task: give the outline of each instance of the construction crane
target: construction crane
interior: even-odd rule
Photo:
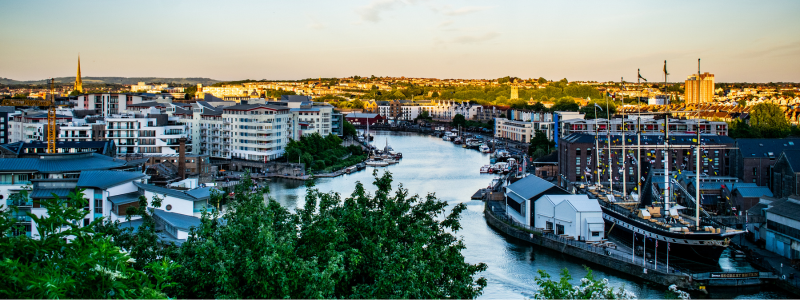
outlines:
[[[54,79],[50,78],[50,92],[47,99],[42,100],[32,99],[4,99],[1,106],[33,106],[48,107],[47,130],[47,153],[56,153],[56,117],[55,94]]]

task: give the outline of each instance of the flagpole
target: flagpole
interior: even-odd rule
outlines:
[[[666,262],[667,272],[669,272],[669,258],[670,244],[671,243],[667,242],[667,260]]]
[[[700,229],[700,192],[700,165],[701,147],[700,133],[699,120],[698,118],[697,139],[697,146],[696,175],[696,213],[695,211],[696,221],[695,228],[698,232]],[[698,59],[698,76],[697,80],[698,86],[698,106],[700,102],[700,59]]]
[[[646,267],[646,246],[647,236],[643,234],[643,245],[644,243],[643,252],[643,267],[647,268]]]
[[[627,170],[626,161],[626,156],[627,154],[625,148],[625,132],[626,128],[624,110],[621,114],[622,116],[621,120],[622,128],[622,152],[620,157],[622,160],[622,186],[623,184],[622,197],[623,201],[626,201],[627,197],[626,174]],[[624,108],[624,99],[622,105]]]
[[[658,241],[656,238],[655,243],[655,258],[654,262],[655,264],[655,268],[653,269],[657,270],[657,251]]]

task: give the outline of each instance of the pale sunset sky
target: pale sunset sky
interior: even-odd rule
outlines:
[[[105,1],[4,0],[0,2],[0,76],[23,81],[74,75],[79,52],[81,56],[83,76],[155,77],[207,77],[220,80],[261,79],[294,79],[361,75],[454,78],[543,77],[551,79],[635,81],[637,67],[649,81],[663,81],[662,64],[667,59],[671,81],[682,81],[697,70],[697,58],[702,58],[702,70],[716,74],[716,82],[800,82],[800,1],[443,1],[427,0],[279,1]]]

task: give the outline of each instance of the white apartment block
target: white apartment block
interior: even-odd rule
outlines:
[[[323,136],[334,133],[332,123],[333,107],[329,105],[314,105],[303,107],[290,109],[292,116],[292,125],[291,138],[297,140],[302,136],[317,133]]]
[[[35,111],[30,113],[25,112],[21,114],[15,114],[9,120],[9,136],[8,143],[18,142],[46,141],[47,137],[46,133],[47,125],[47,111]],[[67,124],[72,120],[71,116],[60,114],[56,114],[56,122],[57,126],[63,126]]]
[[[263,104],[246,104],[222,108],[222,119],[230,123],[232,136],[231,149],[231,157],[249,160],[264,161],[274,160],[282,156],[291,133],[292,115],[290,109],[286,106]]]
[[[164,114],[160,114],[158,110],[152,109],[150,114],[145,115],[133,114],[127,114],[113,115],[106,118],[106,139],[113,141],[117,146],[117,155],[134,154],[157,154],[161,155],[166,154],[178,154],[180,138],[188,138],[187,126],[180,123],[178,118]]]
[[[433,118],[440,119],[452,119],[455,115],[460,114],[464,116],[468,120],[475,118],[481,106],[467,101],[461,102],[446,100],[436,101],[430,112]]]
[[[75,120],[59,127],[58,141],[96,141],[105,139],[105,134],[104,134],[106,125],[105,121],[99,120],[94,123],[88,123],[84,120],[73,119]]]

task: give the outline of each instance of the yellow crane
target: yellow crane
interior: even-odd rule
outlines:
[[[47,153],[56,153],[56,117],[55,96],[54,79],[50,78],[50,92],[47,99],[42,100],[32,99],[4,99],[1,106],[33,106],[48,107],[47,146]]]

